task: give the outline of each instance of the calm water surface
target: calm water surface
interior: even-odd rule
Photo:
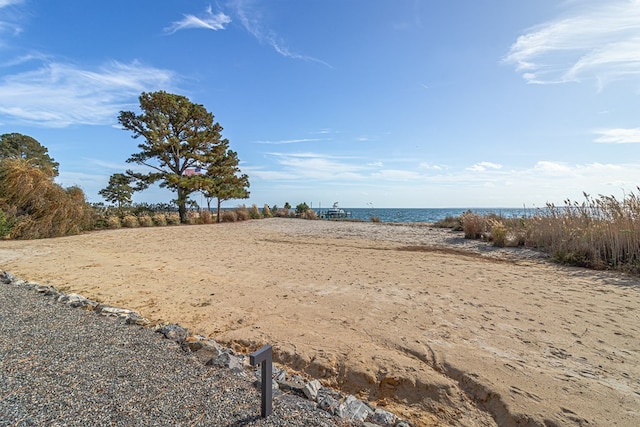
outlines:
[[[500,215],[506,218],[516,218],[534,215],[536,211],[535,209],[512,208],[451,208],[421,209],[417,208],[409,209],[379,208],[341,208],[351,214],[348,218],[366,221],[370,221],[372,217],[379,218],[381,222],[435,222],[443,219],[448,216],[459,216],[468,210],[481,215],[490,214],[495,214]],[[324,212],[327,209],[320,209],[318,213]]]

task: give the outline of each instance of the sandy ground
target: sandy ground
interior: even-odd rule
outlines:
[[[494,250],[476,242],[463,241],[458,234],[422,226],[272,219],[231,224],[114,230],[58,239],[0,242],[0,268],[25,278],[117,306],[137,309],[144,317],[177,323],[246,352],[266,343],[273,344],[278,362],[322,380],[324,384],[353,393],[423,425],[541,425],[640,426],[640,279],[619,274],[564,267],[548,264],[530,251]]]

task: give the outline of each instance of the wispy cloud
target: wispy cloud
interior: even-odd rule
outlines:
[[[438,171],[447,169],[447,167],[443,165],[434,164],[427,162],[422,162],[418,165],[421,169],[430,170],[436,170]]]
[[[171,71],[145,66],[137,62],[127,64],[112,62],[96,70],[87,70],[69,64],[51,63],[31,71],[5,76],[0,80],[0,120],[4,122],[24,123],[45,127],[63,127],[75,124],[107,124],[114,121],[119,110],[130,107],[140,92],[145,91],[172,88],[175,78]]]
[[[261,43],[268,45],[281,55],[288,58],[297,59],[318,63],[330,68],[334,68],[330,64],[320,59],[311,56],[305,55],[292,51],[280,37],[272,30],[264,27],[260,19],[259,14],[256,9],[252,6],[250,1],[244,0],[235,0],[232,5],[243,27],[248,32]]]
[[[188,29],[207,29],[215,31],[225,29],[225,26],[232,21],[229,16],[221,12],[213,13],[211,6],[209,6],[201,16],[190,15],[190,14],[184,16],[182,20],[174,22],[163,30],[170,34],[172,34],[178,31]]]
[[[622,144],[636,143],[640,143],[640,128],[613,128],[611,129],[604,129],[596,130],[595,133],[601,135],[593,141],[599,143]]]
[[[495,170],[503,168],[502,167],[502,165],[490,162],[483,161],[475,164],[467,168],[466,169],[470,171],[476,171],[480,172],[485,171],[489,169]]]
[[[599,85],[611,80],[640,75],[640,0],[611,0],[606,2],[594,1],[581,2],[567,15],[535,27],[529,32],[519,37],[505,57],[506,62],[514,64],[528,83],[551,83],[574,82],[594,76],[599,80]]]
[[[279,145],[301,143],[313,142],[324,141],[327,139],[319,138],[305,138],[301,139],[278,140],[272,141],[274,140],[264,140],[254,141],[258,144]]]
[[[3,12],[0,16],[0,37],[6,32],[15,35],[22,33],[22,28],[19,22],[20,21],[17,14],[12,10],[11,6],[16,6],[24,2],[22,0],[0,0],[0,12]],[[6,43],[0,38],[0,48],[5,47]]]
[[[361,161],[354,161],[355,159],[347,157],[336,156],[312,152],[294,153],[274,153],[268,154],[274,162],[291,176],[295,176],[297,180],[301,178],[327,181],[350,179],[357,180],[364,178],[362,172],[371,168],[371,166],[363,165]]]
[[[0,9],[8,6],[21,4],[25,0],[0,0]]]

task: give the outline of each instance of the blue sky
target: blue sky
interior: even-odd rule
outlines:
[[[346,207],[529,207],[582,199],[582,193],[622,196],[640,185],[640,0],[613,0],[445,0],[238,0],[211,2],[197,0],[71,1],[0,0],[0,133],[20,132],[40,141],[60,165],[59,184],[82,186],[90,202],[102,201],[97,191],[106,186],[109,176],[131,166],[124,161],[138,149],[129,132],[118,128],[117,117],[120,110],[137,110],[140,92],[162,90],[184,95],[212,111],[241,161],[240,167],[251,179],[249,204],[309,204],[326,207],[337,201]],[[169,201],[172,195],[154,187],[133,197],[138,202]]]

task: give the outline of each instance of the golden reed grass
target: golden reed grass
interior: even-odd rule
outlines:
[[[545,208],[537,209],[534,215],[530,217],[505,219],[494,215],[487,217],[468,212],[461,217],[466,238],[486,238],[493,241],[495,246],[526,246],[548,252],[556,262],[597,269],[613,269],[640,274],[640,197],[638,193],[630,192],[620,200],[613,196],[601,196],[594,198],[585,193],[585,200],[581,202],[566,200],[562,206],[547,204]]]

